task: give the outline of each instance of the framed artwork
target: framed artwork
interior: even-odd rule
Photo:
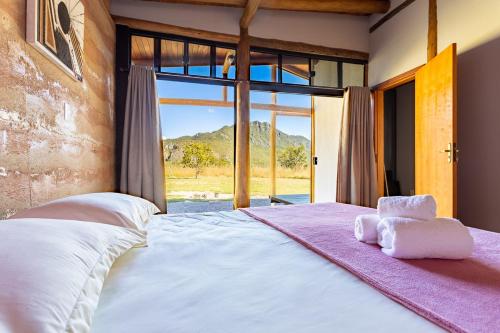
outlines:
[[[27,0],[26,39],[32,45],[39,51],[59,66],[65,72],[77,80],[82,81],[83,65],[84,21],[84,6],[81,0]]]

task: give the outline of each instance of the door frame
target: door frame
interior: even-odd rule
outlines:
[[[375,145],[375,155],[377,170],[377,186],[378,194],[381,198],[385,193],[384,157],[384,93],[387,91],[398,87],[415,80],[416,72],[424,65],[420,65],[410,70],[385,81],[372,87],[373,106],[375,123],[374,139]]]

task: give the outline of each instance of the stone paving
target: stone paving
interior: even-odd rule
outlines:
[[[203,212],[224,211],[229,211],[233,210],[233,200],[209,200],[203,201],[199,200],[193,201],[188,200],[184,201],[169,202],[167,205],[167,211],[169,214],[180,213],[199,213]],[[264,206],[268,206],[271,204],[269,199],[251,199],[251,207]]]

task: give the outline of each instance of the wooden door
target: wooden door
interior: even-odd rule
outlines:
[[[457,67],[456,44],[452,44],[442,52],[417,71],[415,79],[415,188],[416,194],[432,194],[436,199],[438,207],[438,216],[457,216],[457,150],[456,146],[457,138]]]

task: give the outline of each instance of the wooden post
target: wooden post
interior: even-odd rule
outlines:
[[[427,57],[428,62],[437,55],[437,0],[429,0],[428,26],[428,36]]]
[[[237,109],[236,130],[235,183],[234,208],[242,208],[250,206],[250,87],[249,78],[250,56],[250,46],[249,42],[248,29],[240,28],[240,40],[238,46],[238,54],[237,83],[236,87],[237,91]]]

